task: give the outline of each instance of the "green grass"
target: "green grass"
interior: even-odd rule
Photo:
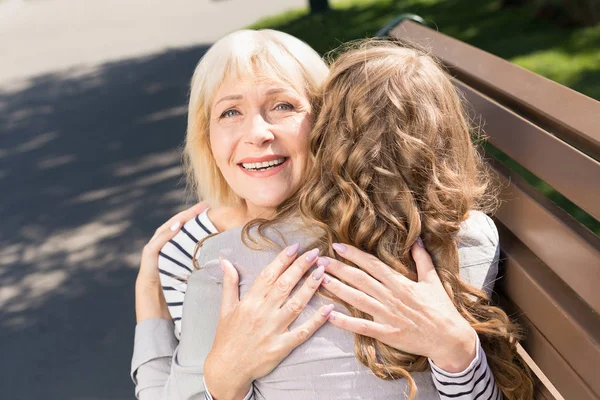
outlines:
[[[377,31],[396,16],[402,13],[412,13],[420,15],[432,26],[446,34],[508,60],[600,101],[600,26],[588,28],[564,28],[534,18],[534,10],[528,6],[506,9],[501,9],[499,0],[344,0],[332,1],[333,11],[320,15],[309,15],[306,9],[294,10],[257,21],[251,28],[269,28],[284,31],[302,39],[322,54],[334,49],[346,41],[373,36]],[[550,186],[504,155],[498,154],[498,158],[510,168],[522,176],[540,191],[598,235],[600,235],[600,223],[568,200]]]

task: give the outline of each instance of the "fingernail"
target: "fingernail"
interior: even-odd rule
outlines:
[[[332,247],[336,252],[340,253],[344,253],[347,249],[347,248],[345,245],[337,243],[333,243],[332,246]]]
[[[323,266],[319,266],[313,273],[313,278],[316,280],[320,280],[324,273],[324,268]]]
[[[170,230],[173,231],[177,230],[179,227],[181,222],[177,221],[171,225]]]
[[[325,284],[329,283],[331,280],[331,279],[328,275],[324,275],[326,276],[324,277],[322,283]]]
[[[327,258],[323,257],[319,257],[317,260],[317,265],[320,266],[326,267],[327,266],[330,264],[330,260]]]
[[[330,313],[328,317],[329,320],[335,320],[336,318],[335,313],[331,312]]]
[[[299,243],[296,243],[288,247],[287,251],[286,249],[286,253],[288,256],[292,256],[294,255],[298,252],[299,248]]]
[[[330,304],[326,306],[325,307],[322,312],[322,315],[326,317],[331,315],[331,313],[334,308],[334,304]]]
[[[420,236],[417,239],[417,243],[420,247],[424,247],[424,244]]]
[[[315,260],[319,253],[319,249],[313,249],[306,254],[306,259],[308,262],[312,262]]]
[[[224,266],[224,260],[222,256],[219,256],[219,264],[222,271],[224,272],[225,267]]]

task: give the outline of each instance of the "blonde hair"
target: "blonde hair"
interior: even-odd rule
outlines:
[[[188,122],[184,158],[188,186],[199,198],[207,201],[212,205],[238,205],[241,200],[230,188],[215,163],[210,145],[209,133],[210,110],[214,95],[224,81],[259,76],[280,81],[293,87],[298,93],[306,95],[311,103],[328,74],[328,67],[319,55],[307,44],[288,34],[273,30],[241,30],[230,34],[217,41],[206,53],[196,67],[192,78],[188,112]]]
[[[415,280],[416,268],[410,254],[411,245],[421,236],[434,261],[438,275],[457,309],[477,332],[498,385],[507,399],[530,399],[533,392],[531,374],[515,349],[519,331],[502,309],[490,305],[486,293],[460,281],[457,235],[470,210],[494,211],[496,205],[489,174],[472,141],[471,132],[466,115],[454,85],[438,63],[424,51],[390,42],[369,40],[342,54],[332,65],[329,78],[324,86],[323,101],[310,139],[311,161],[307,169],[308,181],[293,198],[281,204],[273,221],[259,220],[249,223],[244,230],[244,241],[259,243],[248,235],[256,225],[259,233],[279,221],[300,216],[304,227],[317,227],[311,231],[322,254],[337,257],[330,245],[335,242],[349,243],[377,257],[391,268]],[[417,389],[409,372],[427,370],[428,363],[425,357],[405,353],[366,336],[355,335],[355,356],[381,379],[406,378],[410,386],[410,398],[414,397]],[[345,303],[353,317],[372,319],[368,315]]]

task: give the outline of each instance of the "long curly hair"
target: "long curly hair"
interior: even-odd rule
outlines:
[[[253,221],[244,227],[244,240],[247,244],[260,242],[250,234],[255,226],[260,234],[280,221],[300,217],[304,227],[308,227],[322,253],[337,258],[330,245],[335,242],[349,243],[377,257],[391,268],[416,281],[416,267],[410,255],[411,245],[421,236],[434,261],[438,275],[457,309],[477,332],[498,385],[507,399],[530,399],[534,395],[530,371],[517,352],[518,328],[500,308],[490,305],[486,294],[460,280],[457,235],[470,210],[494,211],[497,204],[490,175],[473,142],[474,136],[460,98],[451,80],[435,59],[420,49],[391,41],[367,40],[355,44],[332,64],[329,77],[324,86],[321,104],[316,105],[318,116],[309,142],[311,158],[307,171],[307,181],[298,193],[279,207],[274,219]],[[410,386],[410,398],[414,397],[417,389],[410,373],[428,369],[426,357],[403,352],[369,337],[355,335],[355,355],[381,379],[406,378]],[[352,317],[373,318],[344,302]]]

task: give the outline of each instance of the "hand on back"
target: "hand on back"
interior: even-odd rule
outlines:
[[[299,245],[292,245],[285,249],[264,269],[243,298],[239,300],[238,275],[237,271],[229,261],[222,259],[221,266],[224,272],[223,295],[219,320],[215,340],[204,366],[204,376],[207,388],[214,398],[221,399],[244,397],[250,389],[253,381],[270,373],[290,352],[308,339],[326,322],[333,305],[323,306],[305,323],[291,331],[287,329],[302,311],[313,296],[320,285],[324,274],[324,267],[318,267],[305,281],[292,297],[290,293],[317,259],[318,250],[314,249],[296,258]]]

